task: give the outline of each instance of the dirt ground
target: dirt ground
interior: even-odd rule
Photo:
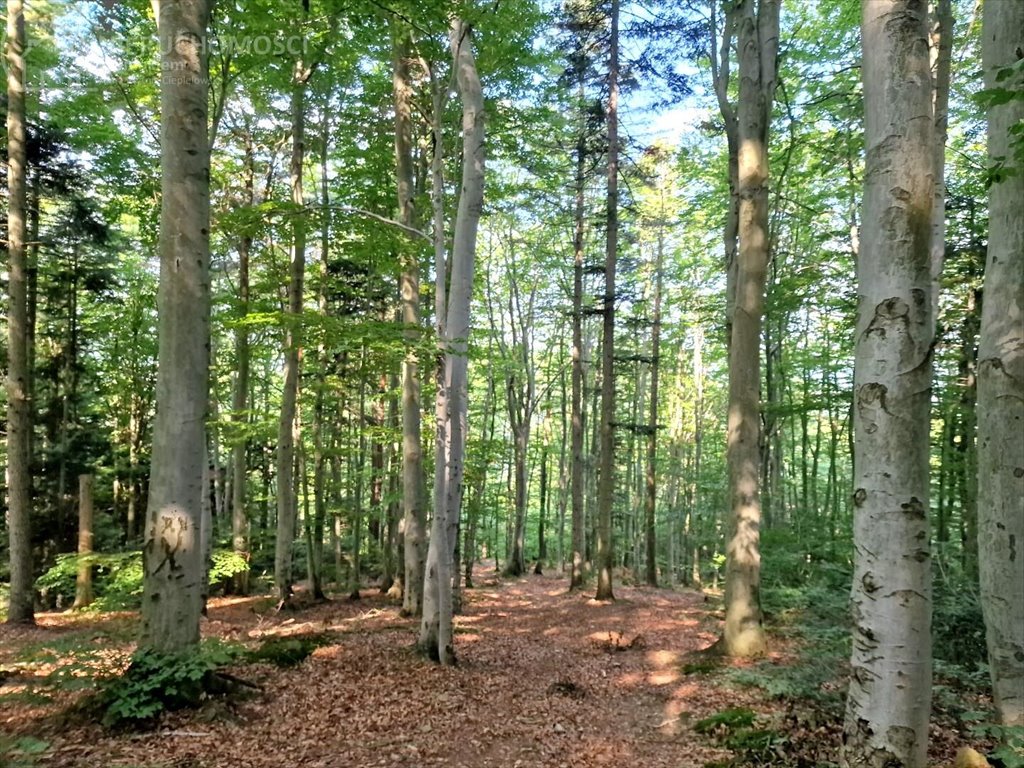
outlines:
[[[246,768],[388,766],[394,768],[439,766],[491,768],[631,766],[691,768],[731,755],[691,729],[691,723],[730,707],[749,707],[780,728],[784,714],[755,689],[731,688],[718,675],[682,674],[684,657],[712,643],[719,623],[700,593],[617,586],[615,603],[597,603],[580,594],[567,594],[564,578],[536,575],[502,582],[479,570],[477,588],[465,592],[464,613],[456,618],[456,668],[441,668],[415,653],[416,622],[399,617],[396,604],[372,590],[360,602],[341,598],[291,614],[276,614],[268,598],[213,599],[202,633],[254,645],[265,636],[327,631],[337,637],[294,669],[249,664],[233,671],[264,689],[240,701],[215,700],[201,710],[166,714],[152,732],[114,734],[78,717],[60,714],[72,702],[28,704],[20,697],[3,695],[25,687],[17,674],[0,683],[0,733],[35,737],[49,746],[28,765],[91,768]],[[129,655],[135,618],[129,614],[83,619],[61,614],[40,615],[39,627],[0,634],[0,664],[15,665],[28,647],[59,647],[61,636],[95,633],[96,655],[115,664]],[[786,663],[784,650],[774,661]]]

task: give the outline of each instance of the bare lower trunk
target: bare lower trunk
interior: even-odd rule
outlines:
[[[163,77],[161,83],[161,163],[160,278],[158,296],[159,352],[149,500],[144,535],[144,587],[140,646],[168,653],[197,645],[204,573],[201,544],[202,475],[206,455],[204,426],[208,397],[210,284],[209,280],[209,149],[207,130],[208,81],[206,47],[209,5],[203,0],[188,3],[165,0],[159,4],[158,24]]]
[[[930,252],[930,263],[932,287],[932,317],[937,318],[940,295],[941,279],[945,255],[945,151],[947,138],[948,112],[953,25],[952,5],[951,0],[930,0],[930,56],[933,81],[932,96],[935,132],[933,144],[935,181],[931,215],[932,237]]]
[[[93,478],[91,474],[84,474],[79,476],[79,513],[78,536],[78,553],[80,557],[90,555],[93,550],[93,505],[92,484]],[[79,563],[76,581],[76,595],[73,608],[81,608],[87,606],[93,602],[92,576],[92,566],[87,563]]]
[[[34,594],[32,565],[31,526],[32,509],[30,456],[31,434],[31,408],[28,396],[30,389],[27,340],[26,190],[27,156],[25,102],[25,69],[24,54],[26,47],[25,17],[22,0],[9,0],[7,7],[7,86],[8,212],[8,279],[9,313],[8,317],[7,428],[7,517],[10,558],[10,596],[7,619],[9,623],[34,623]]]
[[[302,337],[302,309],[306,236],[303,216],[294,216],[289,271],[288,304],[285,315],[284,348],[284,382],[278,428],[277,457],[278,515],[275,548],[275,593],[280,607],[287,605],[292,593],[292,548],[296,530],[297,498],[294,488],[294,463],[296,444],[300,438],[300,429],[296,414],[297,395],[299,383]],[[294,67],[291,99],[292,149],[290,168],[292,203],[301,207],[304,203],[302,183],[304,153],[305,81],[307,74],[300,60]]]
[[[612,571],[614,560],[612,530],[612,511],[615,486],[614,470],[615,466],[614,447],[615,394],[614,351],[616,266],[618,242],[618,154],[619,0],[612,0],[609,76],[607,188],[607,218],[605,268],[605,286],[603,308],[601,419],[600,426],[600,470],[597,496],[598,514],[596,559],[598,576],[596,600],[613,600]]]
[[[665,210],[664,191],[662,187],[660,197],[656,259],[654,267],[654,285],[651,378],[647,444],[647,457],[645,485],[645,507],[646,581],[649,586],[657,586],[656,537],[656,503],[657,499],[656,470],[660,355],[662,278],[664,247],[664,220]]]
[[[1007,157],[1015,169],[991,185],[989,192],[989,234],[978,367],[978,536],[981,594],[994,699],[1001,723],[1011,726],[1024,726],[1024,512],[1024,447],[1020,438],[1024,430],[1024,303],[1020,289],[1024,272],[1024,219],[1020,216],[1024,197],[1024,173],[1019,132],[1015,155],[1010,144],[1010,129],[1024,122],[1024,102],[1020,98],[989,109],[988,150],[990,161]],[[1016,86],[1021,86],[1020,61],[1024,56],[1024,3],[991,1],[984,5],[983,53],[986,87],[1010,87],[1014,80],[998,80],[997,69],[1017,65]]]
[[[463,166],[462,185],[452,245],[450,286],[441,341],[445,353],[444,382],[439,382],[438,415],[439,433],[437,465],[443,465],[443,475],[436,476],[434,525],[428,551],[424,606],[419,643],[423,651],[443,664],[453,664],[455,659],[452,643],[451,565],[458,526],[462,495],[464,450],[467,421],[467,378],[469,325],[477,230],[483,202],[484,166],[484,119],[482,91],[471,46],[470,27],[455,18],[450,31],[450,41],[458,88],[462,100]],[[444,283],[442,269],[438,284]]]
[[[248,560],[249,556],[249,522],[245,506],[246,500],[247,472],[246,460],[248,440],[244,430],[249,420],[246,411],[248,401],[250,360],[248,330],[244,323],[240,323],[235,331],[235,355],[237,368],[232,403],[232,421],[242,433],[237,435],[231,449],[232,475],[232,550]],[[253,238],[247,233],[243,233],[238,244],[239,270],[239,314],[243,318],[249,313],[249,256]],[[254,161],[251,137],[246,136],[246,144],[244,186],[248,205],[254,205]],[[238,594],[246,594],[248,590],[248,570],[235,578],[234,589]]]
[[[584,209],[586,148],[585,128],[581,127],[576,150],[575,205],[573,289],[571,397],[571,451],[570,458],[571,536],[570,589],[579,589],[583,585],[586,544],[584,497],[584,469],[583,446],[584,441],[583,404],[583,355],[582,310],[585,215]]]
[[[934,175],[932,100],[928,50],[927,11],[923,0],[877,0],[863,5],[863,67],[866,157],[862,221],[877,223],[863,231],[857,268],[859,301],[854,382],[854,540],[856,553],[852,595],[853,647],[842,760],[845,766],[921,768],[926,762],[931,694],[931,558],[929,548],[929,415],[934,321],[931,312],[930,225]]]
[[[402,468],[404,568],[403,614],[415,616],[422,615],[426,512],[424,502],[421,435],[421,405],[418,358],[415,345],[420,341],[419,316],[419,261],[417,251],[407,244],[403,250],[403,265],[400,282],[402,321],[405,326],[406,353],[402,366]],[[412,142],[412,97],[408,62],[411,54],[408,33],[397,29],[393,34],[393,82],[395,109],[395,145],[399,221],[407,227],[415,224]]]
[[[761,514],[760,489],[760,340],[769,245],[768,218],[768,141],[772,101],[774,97],[779,28],[779,0],[749,0],[740,7],[736,22],[739,47],[738,155],[739,241],[729,357],[729,401],[727,449],[731,506],[730,536],[727,548],[723,649],[729,656],[750,656],[764,653],[765,643],[760,602],[760,536]]]

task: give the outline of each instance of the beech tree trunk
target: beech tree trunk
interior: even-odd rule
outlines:
[[[935,180],[931,219],[932,233],[930,263],[932,286],[932,316],[937,319],[943,266],[945,257],[945,206],[946,200],[945,177],[945,153],[947,137],[950,76],[953,28],[952,0],[930,0],[929,31],[930,59],[932,74],[932,102],[934,125],[934,164]]]
[[[93,476],[89,474],[81,474],[79,478],[79,511],[78,534],[78,556],[83,556],[91,554],[93,550],[93,501],[92,490]],[[86,607],[93,602],[92,575],[92,565],[80,563],[78,569],[76,580],[76,595],[73,607],[78,608]]]
[[[300,426],[296,418],[296,406],[299,381],[302,338],[302,312],[306,235],[304,217],[296,214],[292,219],[293,226],[289,276],[288,305],[285,314],[284,345],[284,380],[278,429],[277,462],[277,507],[278,515],[275,545],[275,590],[279,608],[288,606],[292,593],[292,551],[297,519],[297,497],[294,480],[294,466],[295,448],[300,439]],[[292,143],[290,166],[291,200],[295,206],[305,205],[302,182],[304,153],[305,103],[306,80],[309,73],[300,59],[294,66],[291,99]]]
[[[656,538],[656,503],[657,499],[656,470],[658,415],[661,323],[661,309],[663,274],[665,208],[664,191],[663,185],[660,190],[658,229],[654,270],[654,287],[651,377],[647,443],[647,457],[645,487],[645,505],[646,583],[651,586],[657,586]]]
[[[23,0],[10,0],[7,4],[6,53],[7,74],[8,224],[8,280],[9,312],[8,316],[7,435],[7,517],[10,558],[10,596],[7,623],[34,623],[34,583],[32,567],[31,528],[32,513],[30,451],[32,426],[31,422],[29,354],[27,344],[27,265],[26,261],[27,151],[25,101],[25,62],[26,36]]]
[[[421,433],[421,402],[417,345],[420,339],[419,272],[419,258],[415,248],[408,246],[404,250],[400,286],[402,321],[405,326],[406,351],[402,366],[402,467],[404,568],[402,613],[416,617],[422,614],[426,511],[424,504]],[[412,149],[412,89],[409,70],[410,46],[408,32],[396,29],[393,33],[393,83],[395,110],[395,149],[399,223],[413,227],[416,223],[414,203],[414,175]]]
[[[158,295],[159,344],[151,470],[143,547],[144,585],[140,647],[163,652],[177,652],[198,644],[204,572],[201,544],[203,465],[206,461],[205,420],[208,398],[210,285],[209,276],[209,170],[207,34],[210,11],[208,0],[163,0],[157,3],[161,58],[161,164],[160,275]]]
[[[602,381],[600,422],[600,463],[597,498],[598,515],[596,556],[598,576],[596,600],[613,600],[612,572],[614,560],[612,529],[612,513],[615,485],[614,429],[615,411],[614,340],[616,268],[618,241],[618,154],[619,0],[612,0],[610,21],[611,27],[609,73],[607,185],[607,219],[603,313]]]
[[[239,323],[235,330],[235,353],[237,368],[232,404],[232,421],[243,434],[237,435],[231,450],[232,472],[232,547],[234,552],[249,560],[249,523],[245,506],[246,498],[247,474],[246,458],[248,441],[244,431],[248,422],[247,409],[249,385],[250,355],[248,330],[244,323]],[[240,236],[238,247],[239,315],[244,318],[249,312],[249,258],[253,238],[247,231]],[[244,182],[246,203],[251,206],[255,203],[254,180],[254,149],[251,135],[245,135]],[[238,575],[234,581],[234,590],[241,595],[248,592],[248,571]]]
[[[583,456],[584,436],[582,304],[585,226],[585,168],[587,152],[585,118],[577,140],[575,181],[573,293],[571,378],[571,442],[570,465],[571,535],[570,590],[581,588],[583,584],[586,556],[586,541],[584,495],[584,460]],[[583,88],[581,75],[581,110]]]
[[[418,645],[427,655],[443,664],[454,664],[455,658],[452,643],[452,600],[451,567],[457,535],[462,494],[464,453],[467,418],[468,337],[477,230],[483,202],[484,174],[484,125],[483,96],[472,48],[470,27],[457,17],[452,23],[449,36],[456,79],[462,102],[462,184],[452,245],[450,285],[443,328],[439,339],[444,353],[444,379],[439,385],[437,412],[439,434],[437,463],[443,470],[443,476],[435,475],[435,507],[426,567],[423,617]],[[439,287],[443,287],[444,263],[439,262]]]
[[[981,593],[994,698],[1000,720],[1005,726],[1024,726],[1024,498],[1024,352],[1024,303],[1021,286],[1024,279],[1024,153],[1019,132],[1012,145],[1010,129],[1024,121],[1024,102],[1019,98],[988,109],[988,152],[991,163],[1003,157],[1015,172],[1002,175],[989,189],[989,233],[978,365],[977,402],[978,456],[978,540]],[[982,53],[986,88],[1021,86],[1020,60],[1024,58],[1024,3],[990,1],[984,5]],[[1016,79],[997,80],[998,69],[1017,65]]]
[[[760,497],[760,343],[767,265],[770,243],[768,227],[768,141],[772,104],[775,90],[779,26],[779,0],[745,0],[737,6],[737,34],[739,51],[738,154],[739,242],[729,358],[729,405],[727,435],[727,458],[730,488],[730,536],[726,551],[725,622],[722,648],[727,655],[744,657],[764,653],[765,643],[759,593],[761,504]]]
[[[934,322],[932,315],[930,250],[934,173],[932,98],[925,0],[877,0],[863,4],[862,24],[866,157],[862,222],[874,222],[862,232],[857,269],[859,304],[856,332],[854,388],[854,529],[855,563],[852,595],[853,647],[842,760],[844,766],[920,768],[926,764],[931,695],[931,555],[929,549],[929,420]]]

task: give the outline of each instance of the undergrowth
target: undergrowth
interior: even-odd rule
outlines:
[[[109,727],[139,727],[147,725],[163,712],[197,706],[214,693],[222,692],[222,687],[213,682],[216,670],[239,659],[242,653],[238,646],[209,639],[197,649],[174,653],[159,652],[149,648],[138,650],[132,655],[130,664],[123,674],[110,677],[101,682],[95,703],[102,712],[102,723]]]

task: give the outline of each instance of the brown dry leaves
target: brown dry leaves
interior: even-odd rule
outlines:
[[[487,581],[465,594],[465,613],[456,619],[457,668],[441,668],[415,654],[416,621],[400,618],[394,601],[374,594],[355,604],[343,598],[287,616],[275,614],[266,598],[213,600],[203,634],[254,644],[267,635],[330,631],[338,641],[320,648],[298,668],[282,670],[260,664],[231,671],[261,684],[266,690],[252,698],[165,716],[155,732],[113,735],[92,724],[70,725],[45,709],[22,710],[0,701],[0,732],[31,734],[52,743],[39,765],[73,768],[277,768],[281,766],[415,768],[426,766],[530,768],[588,768],[623,765],[687,768],[730,756],[690,730],[689,724],[728,707],[746,706],[770,716],[770,707],[752,690],[725,689],[718,676],[683,676],[683,657],[712,643],[717,624],[699,593],[618,587],[616,603],[594,603],[587,594],[567,594],[563,578],[533,575],[510,582]],[[34,640],[47,629],[32,630]]]

